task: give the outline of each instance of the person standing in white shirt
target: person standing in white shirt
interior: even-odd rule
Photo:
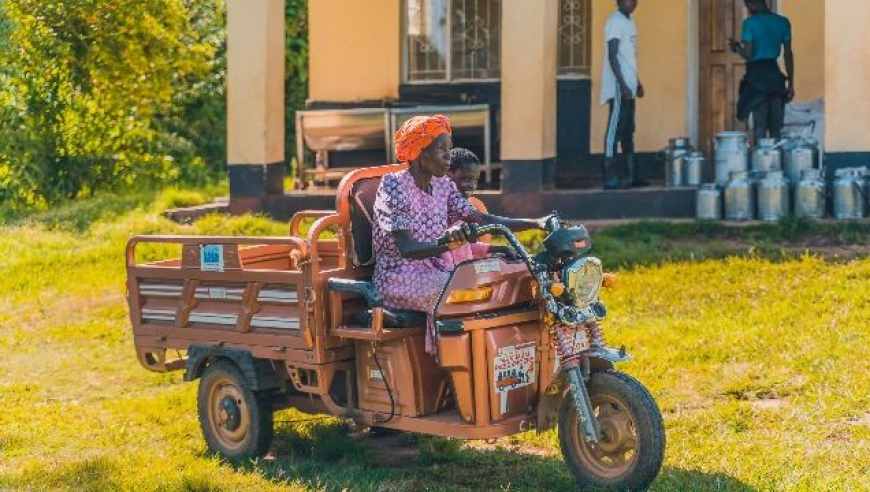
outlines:
[[[637,27],[631,16],[638,6],[638,0],[617,0],[618,10],[611,15],[605,24],[606,58],[602,75],[601,104],[609,104],[609,121],[605,138],[604,189],[611,189],[648,185],[635,177],[635,168],[634,143],[636,98],[644,97],[644,89],[638,77],[637,62]],[[624,184],[613,170],[617,152],[617,143],[621,146],[625,158],[626,178]]]

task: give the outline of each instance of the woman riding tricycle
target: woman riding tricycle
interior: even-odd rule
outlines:
[[[542,431],[558,424],[560,445],[568,467],[582,485],[637,489],[648,487],[661,467],[665,443],[661,415],[650,393],[635,379],[614,370],[614,364],[631,358],[625,351],[606,347],[601,328],[607,312],[597,295],[605,280],[600,260],[587,256],[592,244],[586,228],[570,226],[554,214],[541,219],[507,219],[478,212],[449,178],[450,123],[444,116],[412,118],[396,134],[396,155],[405,165],[363,169],[346,176],[338,192],[336,212],[303,212],[291,222],[291,238],[134,237],[128,247],[128,290],[137,351],[144,366],[157,372],[185,368],[185,381],[200,378],[199,407],[201,426],[210,448],[232,459],[264,454],[271,444],[273,410],[290,407],[342,417],[355,424],[464,439],[492,439],[530,430]],[[135,262],[135,245],[143,241],[183,243],[182,259],[140,265]],[[501,236],[509,247],[477,248],[491,255],[469,255],[457,263],[449,252],[476,242],[481,235]],[[545,231],[544,251],[531,257],[512,232],[537,228]],[[302,217],[317,217],[305,240],[295,237]],[[166,349],[186,349],[185,357],[166,361]],[[325,238],[325,230],[337,226],[340,232],[336,239]]]

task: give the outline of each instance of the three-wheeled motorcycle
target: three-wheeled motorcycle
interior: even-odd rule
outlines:
[[[184,381],[199,379],[198,406],[200,425],[209,448],[232,460],[266,454],[272,442],[274,410],[290,407],[340,417],[355,425],[466,439],[492,439],[532,430],[539,432],[556,426],[565,463],[581,485],[643,490],[656,477],[663,461],[665,439],[661,415],[653,397],[637,380],[614,369],[614,364],[631,358],[624,350],[607,347],[602,326],[607,314],[598,292],[608,279],[599,260],[587,255],[592,244],[586,228],[567,224],[554,215],[548,221],[544,251],[532,257],[510,231],[500,226],[480,226],[478,233],[503,237],[516,252],[516,257],[494,257],[461,263],[453,273],[436,308],[437,354],[424,352],[426,313],[390,310],[370,281],[373,269],[371,220],[376,191],[383,175],[406,168],[396,165],[357,170],[347,176],[338,189],[335,211],[305,211],[292,217],[287,237],[176,236],[135,236],[127,246],[128,299],[138,359],[145,368],[159,372],[184,370]],[[143,243],[180,244],[180,258],[153,262],[138,261],[137,247]],[[315,219],[304,238],[299,235],[305,219]]]

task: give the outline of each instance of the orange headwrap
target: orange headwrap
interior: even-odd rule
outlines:
[[[397,159],[401,162],[408,163],[416,159],[436,138],[445,133],[450,134],[452,130],[449,119],[441,114],[433,116],[416,116],[406,121],[396,133],[394,138],[395,144],[395,152]]]

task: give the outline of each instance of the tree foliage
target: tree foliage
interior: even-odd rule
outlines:
[[[0,201],[23,206],[43,206],[59,200],[91,196],[95,191],[117,191],[167,183],[201,183],[221,174],[225,167],[226,125],[226,62],[225,5],[217,0],[0,0]],[[307,29],[305,0],[287,0],[287,80],[288,134],[292,134],[292,111],[305,103],[307,80]]]

